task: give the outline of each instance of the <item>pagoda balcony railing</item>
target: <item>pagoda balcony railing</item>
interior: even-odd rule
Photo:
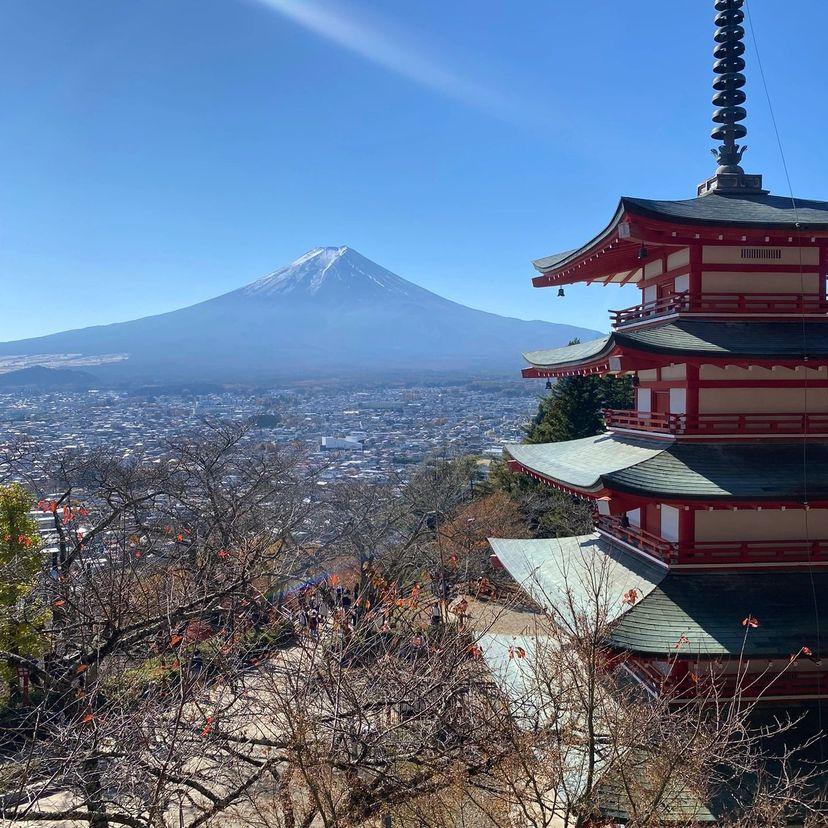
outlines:
[[[818,563],[828,563],[828,539],[806,540],[711,541],[686,544],[668,541],[632,525],[627,525],[621,518],[599,515],[596,524],[599,530],[670,565],[693,566],[763,564]]]
[[[751,541],[740,542],[734,541],[722,541],[700,542],[690,545],[679,544],[677,550],[679,563],[689,565],[779,563],[828,563],[828,539],[804,540],[795,540]]]
[[[687,292],[681,292],[621,310],[611,311],[613,327],[621,327],[679,313],[699,314],[750,315],[784,315],[823,314],[828,312],[828,299],[818,294],[774,293],[706,293],[700,296],[692,296]]]
[[[668,564],[678,562],[678,548],[676,544],[631,525],[619,518],[603,515],[599,515],[596,522],[598,529]]]
[[[757,413],[725,413],[693,414],[648,412],[629,410],[606,409],[603,413],[606,427],[615,430],[629,430],[669,434],[675,436],[689,435],[707,437],[740,435],[785,436],[828,433],[828,412],[805,413],[797,412]]]
[[[624,309],[610,311],[612,326],[617,327],[641,322],[686,311],[689,309],[690,299],[688,293],[678,293]]]

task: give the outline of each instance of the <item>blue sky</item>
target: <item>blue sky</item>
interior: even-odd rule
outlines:
[[[530,286],[531,259],[578,245],[606,225],[620,194],[683,199],[714,169],[709,150],[713,0],[579,0],[128,0],[4,0],[0,77],[0,341],[166,311],[230,290],[287,263],[315,245],[349,245],[391,270],[455,300],[503,314],[607,328],[606,309],[635,303],[636,296],[601,287],[568,289],[564,300]],[[828,13],[824,0],[804,0],[790,13],[790,0],[752,0],[754,23],[795,189],[801,197],[828,197],[828,165],[821,150],[826,127],[824,42]],[[747,170],[764,173],[767,187],[787,192],[754,52],[749,46]]]

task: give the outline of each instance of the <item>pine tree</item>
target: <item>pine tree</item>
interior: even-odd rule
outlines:
[[[630,378],[601,377],[597,376],[581,377],[563,378],[555,383],[549,393],[540,401],[537,413],[527,427],[525,443],[546,443],[566,441],[594,436],[604,431],[602,411],[606,408],[628,409],[633,407],[633,387]],[[539,537],[551,537],[586,533],[592,531],[591,508],[583,501],[548,487],[525,475],[512,473],[503,462],[492,467],[491,482],[495,488],[506,492],[518,501],[533,532]],[[578,344],[578,339],[568,344]]]
[[[601,433],[604,429],[602,413],[604,408],[628,409],[633,407],[633,386],[630,378],[600,377],[596,375],[587,377],[578,376],[565,378],[556,382],[549,393],[540,403],[537,413],[527,428],[526,443],[538,443],[559,442],[589,437]],[[571,340],[570,345],[579,344],[579,339]]]

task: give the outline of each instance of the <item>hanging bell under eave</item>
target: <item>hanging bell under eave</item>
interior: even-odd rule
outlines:
[[[640,261],[646,260],[648,258],[649,254],[647,247],[642,243],[639,250],[636,258]]]
[[[557,294],[558,298],[564,298],[565,296],[565,292],[563,287],[559,287]]]
[[[545,386],[547,390],[551,390],[553,388],[553,384],[552,384],[550,379],[547,379]]]

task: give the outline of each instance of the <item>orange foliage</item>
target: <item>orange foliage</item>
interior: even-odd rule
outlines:
[[[491,551],[488,542],[489,537],[528,538],[530,534],[517,504],[504,493],[496,492],[475,500],[461,509],[452,520],[439,527],[439,534],[448,551],[447,561],[451,569],[455,571],[465,564],[466,560],[472,558],[485,558],[487,562]]]

